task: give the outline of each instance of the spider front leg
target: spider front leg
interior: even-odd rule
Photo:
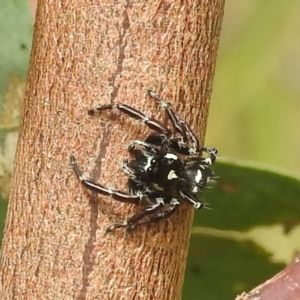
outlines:
[[[180,189],[179,193],[183,200],[184,200],[190,204],[194,206],[195,209],[201,209],[203,208],[203,204],[201,202],[197,201],[182,191]]]
[[[132,154],[133,154],[136,147],[139,146],[144,148],[153,153],[157,153],[159,151],[154,147],[152,146],[154,145],[145,141],[135,140],[133,140],[133,142],[132,140],[128,146],[128,151]]]
[[[202,157],[201,162],[208,165],[212,165],[215,161],[218,154],[218,150],[215,148],[208,148],[204,147],[200,149],[201,152],[205,152],[209,155],[205,158],[203,158]]]
[[[168,102],[166,102],[160,98],[159,97],[158,95],[151,90],[147,90],[148,95],[157,101],[161,107],[165,108],[165,109],[170,120],[175,130],[176,131],[182,135],[184,143],[185,142],[187,142],[187,137],[186,132],[183,128],[180,122],[178,117],[173,110],[172,111],[171,104]]]
[[[80,171],[75,158],[72,154],[70,157],[71,164],[75,172],[75,173],[82,184],[82,185],[91,190],[100,194],[108,196],[110,195],[114,199],[121,202],[139,204],[142,198],[142,196],[140,193],[132,194],[125,193],[121,191],[117,190],[110,189],[83,178],[81,171]]]
[[[146,124],[149,128],[161,134],[168,135],[166,136],[171,136],[171,132],[165,125],[158,121],[152,118],[147,117],[146,115],[132,107],[125,104],[118,103],[116,104],[110,104],[101,106],[94,109],[89,110],[88,113],[90,115],[94,115],[97,113],[95,112],[100,112],[106,110],[111,110],[114,108],[116,108],[127,115],[133,118],[141,121]]]
[[[156,94],[152,91],[148,90],[148,94],[159,103],[159,105],[165,109],[170,120],[173,125],[174,129],[182,136],[182,140],[179,144],[175,145],[176,141],[173,141],[173,148],[175,147],[174,151],[182,150],[179,153],[186,155],[195,154],[199,153],[199,142],[195,135],[187,123],[183,120],[179,118],[173,110],[170,103],[163,100]],[[191,139],[192,147],[186,147],[185,144],[188,140],[188,136]]]

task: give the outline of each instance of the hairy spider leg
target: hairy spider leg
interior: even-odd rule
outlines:
[[[192,146],[189,150],[190,154],[195,154],[199,153],[200,149],[199,142],[195,135],[188,124],[184,121],[181,119],[180,118],[180,122],[185,131],[190,138],[192,142],[191,141]]]
[[[216,148],[211,148],[204,147],[200,148],[201,157],[192,157],[189,159],[184,161],[186,166],[195,165],[200,166],[198,165],[203,165],[207,166],[211,165],[215,162],[217,155],[218,157],[218,152]],[[203,152],[207,153],[207,155],[208,156],[204,157],[202,155]]]
[[[190,147],[184,145],[181,138],[168,138],[164,135],[150,134],[150,135],[146,137],[145,142],[151,144],[155,146],[162,146],[162,147],[166,152],[170,148],[172,149],[179,154],[185,155],[188,156],[192,154],[193,154],[193,149],[192,151]]]
[[[201,162],[208,165],[212,165],[215,161],[218,154],[218,150],[215,148],[211,148],[203,147],[199,150],[202,152],[206,152],[208,155],[209,156],[205,158],[201,158]]]
[[[164,204],[164,198],[162,197],[158,197],[156,198],[155,199],[155,203],[152,204],[144,208],[136,214],[129,218],[128,220],[121,223],[117,223],[112,225],[107,228],[106,232],[110,232],[113,231],[118,228],[125,227],[129,228],[133,227],[137,227],[139,223],[138,221],[145,217],[146,216],[155,212],[161,208]]]
[[[161,212],[153,215],[151,216],[149,216],[149,218],[140,222],[128,226],[128,230],[132,230],[139,226],[151,223],[158,222],[163,219],[170,217],[179,207],[180,203],[177,199],[173,198],[172,198],[168,206],[168,208]]]
[[[199,153],[199,142],[195,135],[189,126],[184,120],[180,119],[177,115],[173,110],[170,103],[163,100],[156,94],[152,90],[147,90],[149,96],[156,100],[166,111],[169,118],[174,128],[182,137],[182,142],[174,139],[171,140],[171,147],[177,152],[184,155],[188,155],[195,154]],[[191,140],[192,147],[185,146],[185,144],[188,140],[188,135]],[[159,142],[159,139],[156,140]]]
[[[176,131],[181,134],[184,143],[188,142],[187,141],[187,136],[186,132],[183,127],[182,127],[178,117],[174,112],[171,107],[171,104],[168,102],[163,101],[160,97],[151,90],[147,90],[148,95],[157,101],[159,105],[165,109],[170,120],[175,130]]]
[[[143,196],[141,193],[130,194],[117,190],[110,189],[83,178],[81,171],[80,171],[75,158],[72,154],[70,157],[71,164],[78,178],[82,184],[82,185],[91,190],[100,194],[108,196],[112,196],[112,198],[116,200],[121,202],[139,204]]]
[[[129,194],[138,194],[145,193],[146,196],[148,191],[149,193],[149,190],[143,181],[141,181],[140,177],[139,179],[129,166],[129,161],[125,160],[122,165],[122,169],[129,177],[127,183],[128,188],[129,190]]]
[[[146,149],[150,152],[154,153],[158,153],[160,151],[154,147],[153,147],[152,143],[148,143],[144,141],[138,140],[133,140],[133,142],[132,140],[128,146],[128,151],[132,154],[133,154],[136,147],[136,146],[140,146],[145,148]]]
[[[100,112],[104,110],[111,110],[115,108],[119,109],[120,111],[133,118],[141,121],[147,125],[150,129],[167,136],[170,137],[172,133],[169,128],[168,129],[165,125],[158,121],[152,118],[147,117],[146,115],[132,107],[125,104],[118,103],[120,104],[112,104],[104,105],[88,111],[89,116],[90,115],[95,115],[95,111]]]
[[[190,204],[194,206],[195,209],[201,209],[203,208],[203,204],[202,203],[195,200],[191,197],[185,193],[183,191],[179,190],[179,193],[183,200],[184,200]]]
[[[171,104],[168,102],[166,102],[163,100],[156,94],[152,91],[151,90],[147,90],[148,95],[157,101],[159,105],[165,109],[170,120],[175,130],[176,131],[181,135],[184,143],[188,142],[187,141],[187,136],[186,132],[181,123],[180,120],[171,107]]]

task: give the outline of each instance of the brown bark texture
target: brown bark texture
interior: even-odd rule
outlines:
[[[127,177],[120,169],[121,162],[129,157],[126,148],[131,140],[144,138],[150,131],[146,127],[116,111],[103,117],[90,117],[86,110],[100,105],[121,102],[135,107],[149,116],[165,121],[165,112],[146,96],[145,88],[150,88],[172,103],[175,109],[197,133],[199,138],[203,141],[208,111],[224,4],[224,0],[154,1],[98,1],[63,0],[59,1],[40,1],[38,5],[30,67],[15,165],[15,169],[2,249],[0,278],[1,282],[0,299],[161,299],[180,300],[193,214],[193,207],[183,205],[170,219],[138,229],[129,235],[124,229],[105,235],[106,228],[113,223],[123,220],[140,209],[136,205],[125,204],[88,191],[82,187],[70,166],[69,155],[73,154],[87,178],[113,188],[125,190]]]

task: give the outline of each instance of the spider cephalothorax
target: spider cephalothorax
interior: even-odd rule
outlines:
[[[131,217],[126,221],[111,226],[106,230],[111,231],[120,227],[125,227],[129,230],[146,223],[154,222],[169,216],[175,211],[182,202],[188,202],[197,209],[203,208],[203,203],[198,200],[199,195],[207,184],[213,177],[213,173],[210,167],[215,161],[218,151],[214,148],[201,148],[195,135],[187,124],[177,116],[168,103],[160,99],[156,94],[149,90],[147,94],[165,109],[174,129],[173,131],[159,121],[147,117],[142,113],[135,109],[125,104],[111,104],[98,107],[94,110],[89,111],[90,115],[115,108],[128,115],[143,122],[151,129],[156,132],[146,137],[144,141],[138,140],[134,140],[129,144],[128,149],[134,159],[123,162],[122,168],[128,176],[129,193],[107,188],[103,186],[84,179],[76,163],[74,156],[70,157],[72,165],[78,178],[84,186],[98,193],[105,195],[109,195],[116,200],[123,202],[139,204],[144,199],[147,203],[140,212]],[[206,153],[205,157],[202,153]]]

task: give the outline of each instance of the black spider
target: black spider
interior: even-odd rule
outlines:
[[[145,115],[137,110],[125,104],[112,104],[100,106],[94,110],[87,111],[90,115],[115,108],[135,119],[140,120],[157,133],[149,135],[144,141],[135,140],[130,143],[128,149],[134,158],[133,160],[123,162],[122,168],[128,175],[128,181],[129,193],[110,189],[83,178],[82,174],[73,155],[70,157],[71,163],[78,178],[84,186],[91,190],[104,195],[109,195],[116,200],[123,202],[139,204],[142,200],[146,200],[147,204],[141,211],[131,217],[126,221],[107,227],[108,232],[120,227],[125,227],[129,230],[146,223],[154,222],[170,216],[178,207],[183,201],[191,204],[197,209],[203,208],[203,203],[198,201],[197,196],[212,178],[213,173],[210,167],[215,161],[218,151],[214,148],[200,148],[199,143],[195,135],[187,124],[177,116],[172,109],[170,104],[160,99],[156,94],[149,90],[148,95],[164,108],[175,130],[172,131],[162,123]]]

